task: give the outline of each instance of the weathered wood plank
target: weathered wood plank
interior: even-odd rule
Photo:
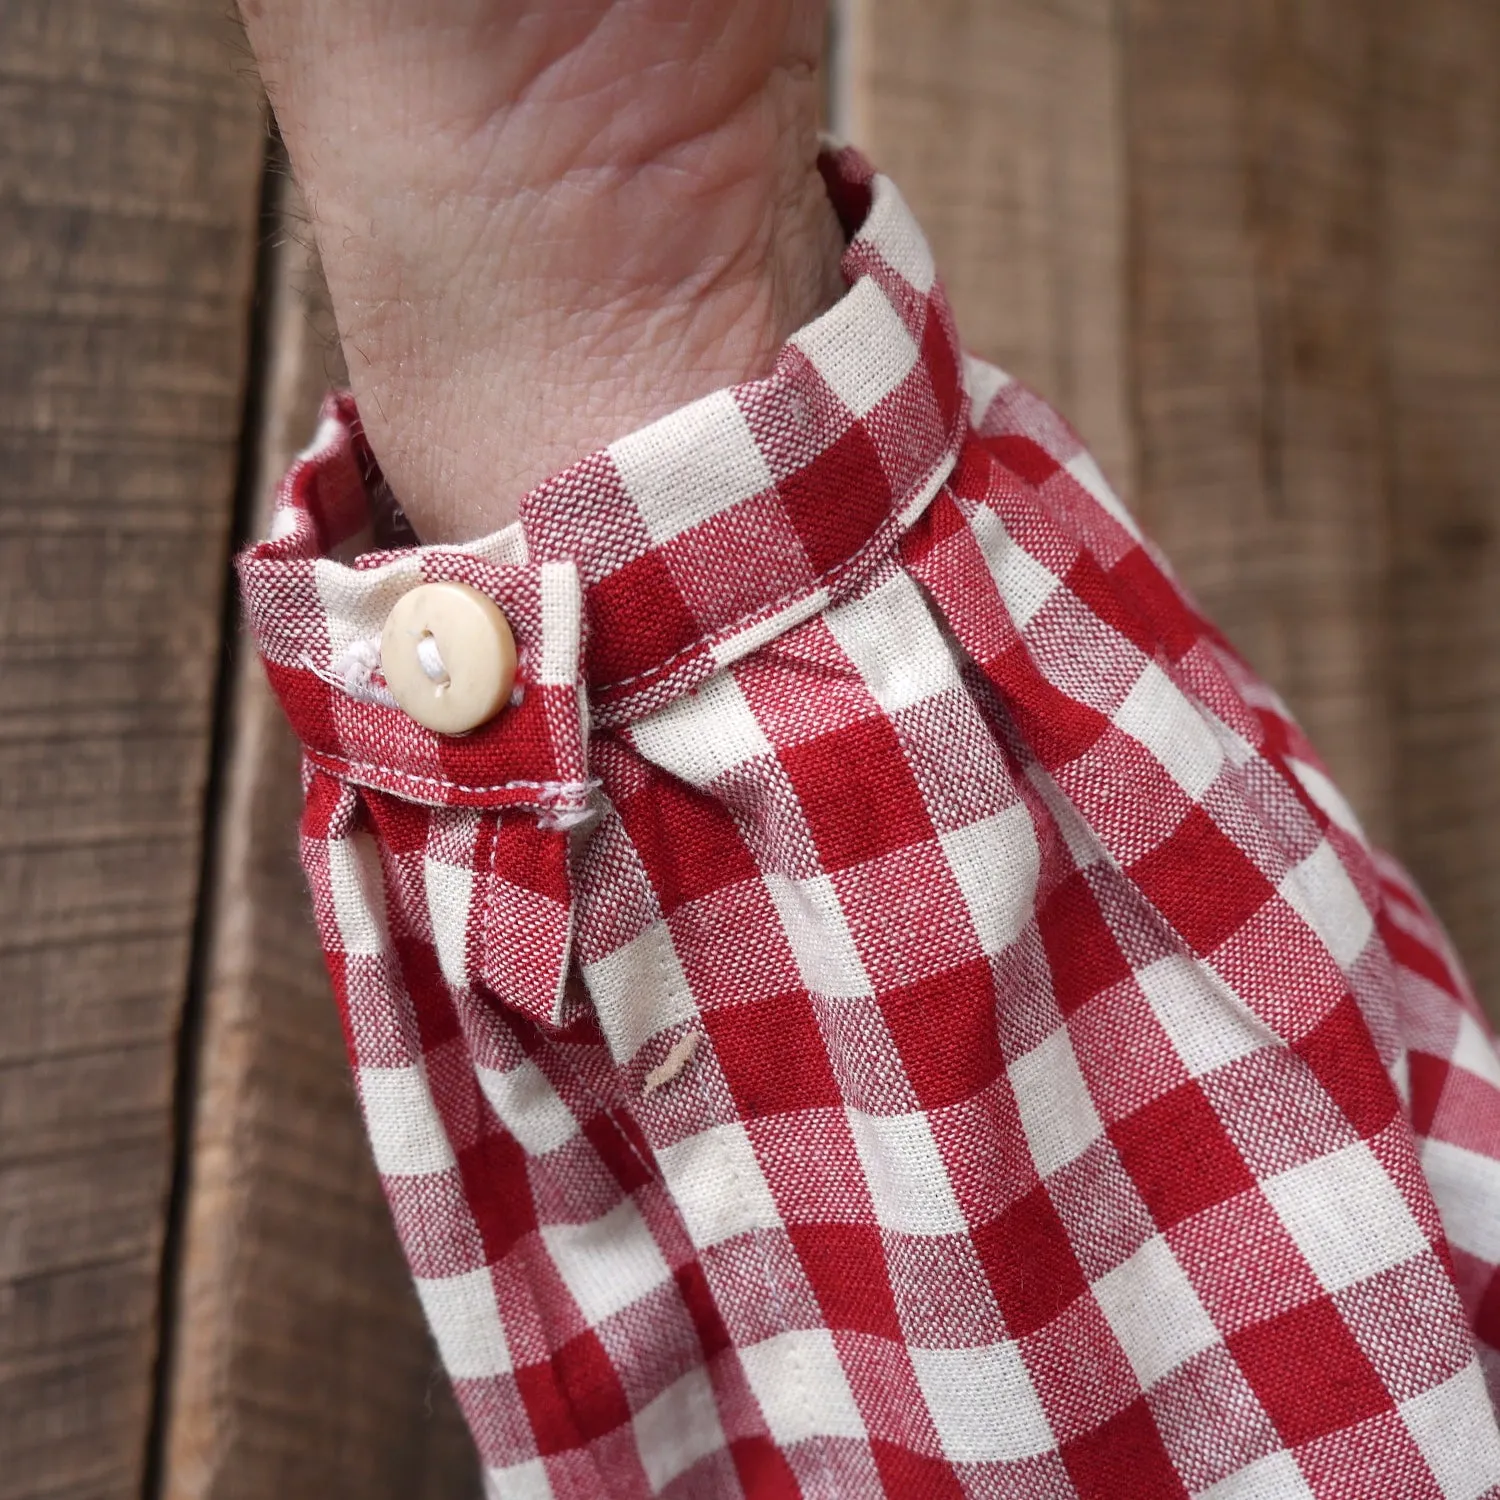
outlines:
[[[841,8],[835,124],[897,182],[929,235],[967,345],[1044,392],[1082,430],[1114,483],[1127,493],[1133,489],[1134,452],[1126,383],[1124,164],[1120,52],[1114,0],[847,0]]]
[[[232,504],[262,139],[256,97],[234,78],[230,28],[218,3],[17,0],[0,8],[0,756],[0,1455],[0,1497],[137,1496],[150,1426],[160,1261],[172,1158],[174,1063],[194,916],[227,534]]]
[[[187,1208],[176,1298],[162,1493],[171,1500],[260,1500],[267,1495],[461,1498],[479,1492],[474,1451],[428,1338],[364,1138],[297,855],[298,751],[247,642],[236,661],[217,850],[208,893],[210,908],[197,1091],[190,1140]],[[335,333],[289,183],[282,182],[279,233],[264,294],[267,344],[257,459],[259,506],[254,532],[263,535],[275,484],[296,448],[310,437],[323,391],[336,374]]]
[[[1500,1019],[1500,66],[1500,8],[1473,0],[1386,0],[1379,6],[1382,110],[1377,142],[1383,166],[1384,319],[1390,390],[1388,429],[1395,649],[1392,669],[1398,761],[1395,807],[1398,844],[1445,920],[1491,1010]]]
[[[1131,379],[1140,456],[1138,505],[1145,521],[1216,621],[1286,697],[1376,837],[1391,836],[1393,781],[1388,681],[1383,375],[1380,350],[1374,51],[1368,8],[1358,0],[1243,0],[1207,7],[1180,0],[1126,0],[1125,56],[1132,248]]]

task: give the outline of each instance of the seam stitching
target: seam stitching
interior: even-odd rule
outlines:
[[[466,784],[404,771],[377,763],[357,761],[310,748],[305,752],[313,764],[335,775],[392,777],[398,780],[445,790],[476,794],[496,793],[513,790],[536,792],[535,802],[574,803],[580,807],[586,806],[592,794],[601,785],[597,779],[566,781],[540,781],[518,780],[483,786]]]
[[[941,486],[943,476],[952,471],[958,457],[955,442],[960,433],[957,422],[948,437],[944,453],[918,484],[914,485],[900,508],[894,511],[857,550],[814,578],[811,585],[802,584],[788,591],[769,604],[729,625],[715,627],[661,661],[642,671],[598,686],[594,691],[604,694],[668,672],[682,660],[700,651],[711,642],[747,631],[823,587],[834,587],[843,574],[856,568],[868,553],[884,544],[891,533],[903,534],[915,518],[906,515],[915,497],[932,484],[932,498]]]

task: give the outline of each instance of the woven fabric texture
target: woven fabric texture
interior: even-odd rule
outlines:
[[[527,496],[516,527],[460,548],[379,545],[392,508],[348,397],[337,397],[283,487],[271,537],[240,560],[248,614],[269,675],[306,747],[305,863],[371,1144],[422,1302],[497,1497],[842,1497],[1475,1499],[1500,1492],[1500,1435],[1488,1385],[1500,1379],[1500,1071],[1492,1038],[1437,924],[1400,868],[1374,849],[1282,704],[1191,605],[1064,421],[1001,371],[964,357],[923,238],[891,183],[842,150],[823,169],[849,235],[845,299],[787,344],[771,376],[706,398],[588,458]],[[374,644],[393,601],[418,582],[448,578],[485,591],[513,623],[521,691],[491,724],[457,739],[422,730],[383,694]]]

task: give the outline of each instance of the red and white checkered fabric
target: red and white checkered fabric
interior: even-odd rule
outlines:
[[[1484,1374],[1500,1374],[1500,1069],[1490,1035],[1435,922],[1400,870],[1373,850],[1286,711],[1185,599],[1064,422],[1000,371],[962,358],[927,247],[891,184],[846,151],[824,165],[849,234],[847,297],[788,343],[771,377],[711,396],[587,459],[526,498],[518,526],[467,547],[359,550],[389,507],[350,402],[338,398],[284,486],[272,538],[241,561],[249,613],[269,674],[307,748],[305,859],[372,1146],[438,1346],[498,1497],[1251,1497],[1473,1499],[1500,1492],[1500,1437]],[[419,579],[462,578],[500,603],[521,646],[520,699],[474,735],[446,740],[407,720],[385,693],[373,647],[392,602]]]

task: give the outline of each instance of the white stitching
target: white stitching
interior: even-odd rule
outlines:
[[[429,680],[440,687],[447,687],[451,682],[451,676],[447,669],[435,637],[429,632],[422,635],[416,642],[415,653],[420,667]]]
[[[967,384],[961,384],[962,396],[954,423],[947,433],[944,452],[860,548],[813,579],[811,586],[799,585],[753,613],[743,616],[732,624],[715,627],[652,666],[592,689],[603,696],[652,678],[651,687],[667,684],[677,667],[712,643],[737,636],[815,594],[820,588],[836,586],[838,579],[857,568],[869,553],[887,544],[893,532],[899,538],[915,521],[919,512],[912,513],[913,498],[932,486],[922,509],[935,497],[958,460],[962,434],[969,416]],[[547,788],[555,783],[512,782],[488,787],[472,787],[369,765],[362,769],[410,781],[479,795],[528,787]],[[372,702],[399,709],[387,689],[351,685],[318,668],[309,653],[302,653],[303,664],[319,678],[342,689],[357,701]],[[519,687],[513,701],[520,701]],[[346,761],[352,769],[361,769]]]
[[[431,787],[473,794],[486,794],[514,790],[534,790],[542,795],[535,799],[539,801],[544,796],[562,801],[575,800],[581,804],[602,784],[596,779],[573,781],[533,781],[519,780],[485,786],[474,786],[416,774],[377,764],[352,761],[323,751],[308,749],[306,753],[313,763],[333,774],[386,776]]]
[[[821,574],[815,576],[811,587],[800,585],[754,613],[744,616],[733,624],[714,628],[651,667],[637,673],[599,686],[595,691],[603,694],[667,672],[679,661],[699,651],[710,642],[738,634],[770,618],[799,600],[809,596],[858,565],[867,553],[886,543],[889,533],[904,534],[917,517],[905,514],[912,502],[909,498],[894,510],[860,548]],[[959,459],[956,449],[945,453],[919,483],[908,492],[908,497],[919,493],[936,479],[929,501],[937,494],[947,473],[951,472]],[[948,436],[950,446],[959,432],[961,424],[957,423]]]
[[[319,668],[310,652],[303,651],[298,659],[303,666],[324,682],[342,691],[354,701],[394,708],[400,707],[387,688],[373,679],[380,666],[379,642],[374,640],[356,640],[333,665],[331,670]]]
[[[914,497],[935,480],[929,502],[941,487],[942,477],[951,471],[959,456],[953,445],[963,425],[960,420],[948,433],[948,447],[919,483],[911,487],[907,497],[857,550],[813,579],[811,586],[799,585],[753,613],[743,616],[732,624],[714,627],[666,658],[637,673],[601,685],[593,690],[604,695],[650,678],[662,679],[683,661],[714,641],[725,639],[749,629],[828,586],[859,565],[867,554],[886,543],[891,533],[903,534],[917,518],[906,514]],[[386,690],[354,685],[317,667],[310,654],[303,652],[301,660],[319,678],[341,689],[357,701],[378,703],[390,707],[399,707]],[[475,791],[496,791],[500,787],[459,789]],[[425,660],[424,670],[433,675]],[[441,670],[441,657],[434,664]]]

